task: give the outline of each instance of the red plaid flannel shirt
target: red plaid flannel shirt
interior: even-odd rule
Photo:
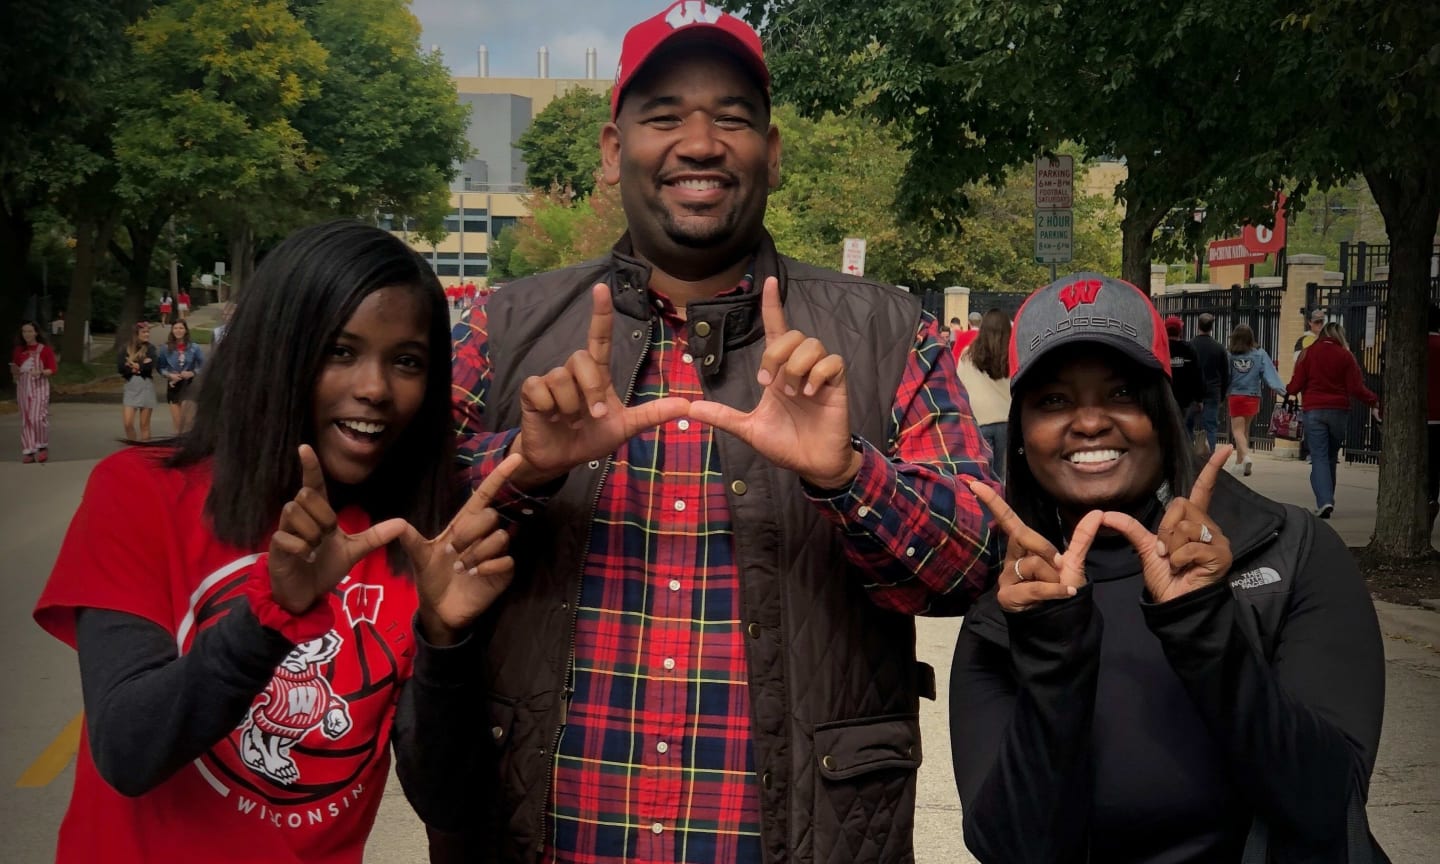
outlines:
[[[733,558],[732,527],[717,451],[709,427],[685,418],[642,433],[617,450],[598,504],[582,586],[575,646],[574,692],[555,761],[545,860],[594,864],[633,862],[722,862],[760,860],[758,799],[749,723],[748,676],[739,620],[739,574]],[[861,470],[848,490],[811,500],[847,538],[846,552],[877,605],[907,613],[962,609],[989,585],[988,516],[960,481],[966,476],[989,480],[985,447],[963,397],[954,363],[943,362],[936,321],[924,315],[894,403],[888,455],[866,443]],[[485,311],[476,308],[455,328],[454,401],[462,462],[478,481],[502,458],[516,432],[481,432],[489,376]],[[698,370],[685,349],[686,325],[666,300],[631,404],[669,396],[703,398]],[[512,488],[508,497],[514,507],[544,505]]]

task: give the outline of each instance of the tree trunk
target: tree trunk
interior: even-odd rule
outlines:
[[[31,285],[28,267],[28,257],[34,235],[34,226],[27,214],[20,210],[12,210],[7,206],[0,221],[0,338],[8,346],[20,329],[25,305]],[[0,390],[13,391],[15,383],[11,379],[8,361],[0,370]]]
[[[80,221],[75,224],[75,264],[66,312],[67,327],[60,341],[60,361],[64,366],[76,367],[86,363],[84,343],[91,311],[92,290],[104,241],[101,237],[99,224],[93,221]]]
[[[1390,265],[1385,334],[1383,451],[1380,466],[1376,525],[1370,548],[1379,555],[1395,559],[1415,559],[1430,553],[1430,527],[1426,505],[1424,483],[1428,458],[1426,429],[1427,329],[1430,278],[1429,262],[1440,212],[1440,170],[1423,158],[1410,172],[1388,172],[1367,167],[1365,173],[1385,221],[1390,244]]]
[[[1147,296],[1151,294],[1150,281],[1151,252],[1154,235],[1168,208],[1145,200],[1142,195],[1126,195],[1126,213],[1121,223],[1122,233],[1122,278],[1140,289]],[[1139,168],[1132,168],[1132,175],[1126,182],[1132,189],[1138,178],[1133,175]]]
[[[128,255],[113,242],[109,244],[111,254],[126,270],[126,286],[117,328],[117,345],[129,338],[133,326],[143,312],[145,298],[148,290],[153,259],[160,235],[168,218],[167,214],[156,214],[144,223],[132,220],[125,225],[131,242]]]
[[[254,232],[247,224],[232,230],[228,244],[229,256],[229,291],[222,289],[219,295],[222,302],[238,300],[254,269]]]

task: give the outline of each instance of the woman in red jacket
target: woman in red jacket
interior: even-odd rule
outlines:
[[[1343,328],[1336,321],[1325,325],[1316,342],[1302,352],[1286,392],[1300,395],[1304,411],[1304,430],[1311,457],[1310,483],[1316,500],[1316,515],[1323,519],[1329,518],[1334,508],[1338,452],[1344,443],[1351,397],[1369,405],[1372,415],[1378,420],[1380,415],[1377,395],[1365,387],[1360,367],[1348,347]]]

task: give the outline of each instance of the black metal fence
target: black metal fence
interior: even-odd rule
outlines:
[[[1339,244],[1339,266],[1345,286],[1376,281],[1375,271],[1377,267],[1388,267],[1390,260],[1390,244],[1371,244],[1361,241],[1353,243],[1342,240]],[[1440,264],[1440,245],[1436,245],[1432,251],[1432,276],[1437,274],[1437,264]]]
[[[969,307],[972,312],[977,311],[983,313],[992,308],[998,308],[1005,312],[1012,320],[1025,300],[1032,292],[982,292],[974,291],[969,296]],[[944,314],[944,293],[942,288],[920,292],[922,307],[933,315],[943,324],[948,323]]]
[[[1360,365],[1365,385],[1384,401],[1383,381],[1386,358],[1386,308],[1389,284],[1384,281],[1368,281],[1339,286],[1321,286],[1311,282],[1306,287],[1307,309],[1320,308],[1325,310],[1328,320],[1341,323],[1348,344]],[[1352,403],[1343,456],[1347,462],[1378,463],[1383,441],[1382,426],[1374,421],[1365,407]],[[1431,302],[1440,303],[1440,277],[1431,280],[1430,293]]]
[[[1248,324],[1254,332],[1257,344],[1276,359],[1293,347],[1280,345],[1280,314],[1284,288],[1277,286],[1246,285],[1241,287],[1160,295],[1153,299],[1162,316],[1178,315],[1184,323],[1184,338],[1192,340],[1198,332],[1198,318],[1207,313],[1216,317],[1212,335],[1222,346],[1226,345],[1230,333],[1238,324]],[[1269,423],[1275,400],[1261,400],[1260,413],[1254,419],[1249,434],[1252,449],[1266,451],[1273,449],[1273,441],[1269,433]],[[1221,422],[1222,438],[1229,439],[1229,423]]]

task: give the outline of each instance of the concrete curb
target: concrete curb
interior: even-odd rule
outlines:
[[[1389,636],[1403,638],[1427,645],[1434,650],[1440,651],[1440,613],[1423,608],[1402,605],[1376,599],[1374,603],[1383,634]]]

